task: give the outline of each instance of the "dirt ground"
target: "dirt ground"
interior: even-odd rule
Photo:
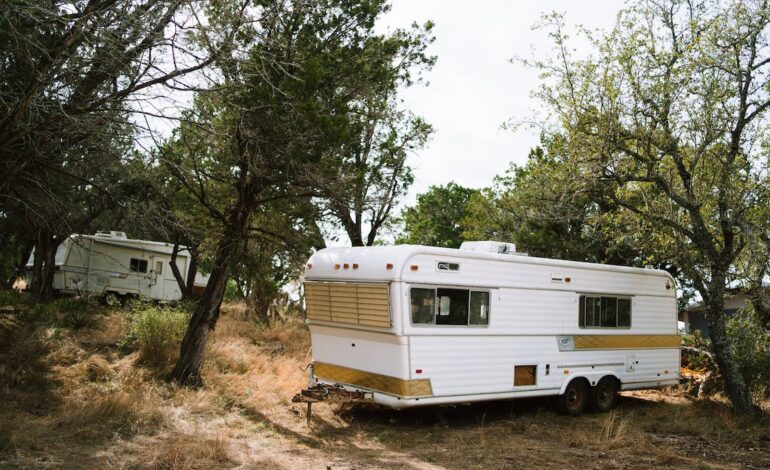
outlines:
[[[587,414],[573,418],[556,415],[550,400],[518,400],[396,411],[370,406],[315,405],[312,425],[305,425],[304,407],[290,402],[291,396],[306,384],[303,368],[310,358],[307,330],[299,320],[261,328],[244,319],[240,306],[227,306],[209,348],[204,371],[205,386],[197,390],[182,389],[163,380],[166,368],[141,365],[136,352],[122,346],[127,314],[117,309],[100,316],[94,327],[75,331],[5,322],[5,345],[0,345],[0,377],[10,378],[0,391],[0,468],[151,468],[155,469],[230,468],[279,469],[446,469],[558,467],[605,468],[770,468],[770,419],[766,414],[752,421],[735,418],[722,400],[697,401],[677,390],[624,393],[616,410],[605,414]]]

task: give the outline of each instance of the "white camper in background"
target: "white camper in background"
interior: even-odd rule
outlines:
[[[173,250],[173,244],[144,240],[128,239],[124,232],[110,231],[87,235],[74,234],[69,237],[59,246],[55,256],[56,270],[54,276],[53,287],[56,292],[75,294],[90,294],[104,297],[108,303],[115,303],[120,296],[133,296],[164,301],[180,300],[182,295],[169,264]],[[183,278],[187,278],[189,267],[189,252],[181,246],[175,262]],[[198,273],[195,280],[195,287],[204,287],[208,277]],[[34,252],[26,265],[28,273],[31,271],[34,261]],[[27,278],[27,286],[31,282]]]
[[[600,412],[613,406],[617,391],[662,387],[679,383],[680,339],[677,329],[676,285],[673,278],[665,271],[536,258],[515,254],[515,245],[496,242],[465,242],[459,250],[409,245],[382,247],[329,248],[318,251],[308,260],[304,285],[313,356],[312,382],[395,408],[548,395],[558,396],[559,409],[568,414],[580,414],[588,406]],[[295,401],[322,401],[304,391]]]

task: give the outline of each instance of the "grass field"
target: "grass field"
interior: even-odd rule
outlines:
[[[139,361],[138,352],[125,346],[128,313],[122,310],[94,310],[92,321],[76,323],[77,329],[20,315],[7,306],[0,313],[0,468],[141,468],[164,469],[220,468],[311,468],[352,469],[403,468],[412,469],[566,467],[599,468],[646,468],[653,466],[688,468],[770,468],[770,419],[766,414],[753,422],[734,418],[723,400],[695,401],[676,389],[657,392],[624,393],[616,411],[570,418],[554,414],[549,400],[524,400],[398,411],[372,407],[315,406],[312,426],[305,425],[304,406],[289,403],[293,394],[307,384],[302,368],[310,361],[308,333],[302,322],[294,320],[263,328],[245,320],[241,305],[227,305],[208,351],[204,372],[205,387],[197,390],[182,389],[163,380],[169,364],[148,366]]]

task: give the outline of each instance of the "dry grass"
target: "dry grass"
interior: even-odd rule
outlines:
[[[303,408],[290,402],[291,396],[307,383],[303,367],[310,361],[308,332],[302,321],[288,320],[262,328],[245,320],[242,305],[225,306],[219,326],[211,338],[203,372],[205,387],[196,390],[182,389],[165,382],[161,370],[138,362],[138,352],[122,347],[127,329],[126,313],[117,311],[100,317],[96,326],[75,331],[36,324],[0,322],[0,376],[7,381],[0,383],[0,468],[136,468],[159,469],[231,468],[408,468],[412,469],[557,467],[578,466],[590,468],[644,468],[654,466],[690,468],[770,467],[770,421],[767,417],[752,421],[734,418],[724,400],[694,401],[678,391],[625,393],[614,412],[569,418],[554,414],[549,400],[525,400],[397,411],[369,406],[348,407],[316,405],[312,427],[305,426]]]

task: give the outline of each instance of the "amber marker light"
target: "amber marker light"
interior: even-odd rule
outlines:
[[[355,270],[359,268],[359,265],[356,263],[355,262],[352,266],[353,269]]]
[[[338,263],[334,265],[334,269],[339,269],[340,267],[340,263],[339,265]]]
[[[413,271],[417,271],[418,269],[418,265],[411,265],[410,268]]]
[[[312,266],[314,266],[310,263],[309,263],[306,265],[307,269],[312,269]]]
[[[346,262],[343,266],[344,269],[349,269],[350,265],[347,263]]]
[[[569,374],[569,369],[564,369],[563,374]]]
[[[392,270],[394,266],[392,263],[387,263],[386,265],[386,269],[388,270]]]

